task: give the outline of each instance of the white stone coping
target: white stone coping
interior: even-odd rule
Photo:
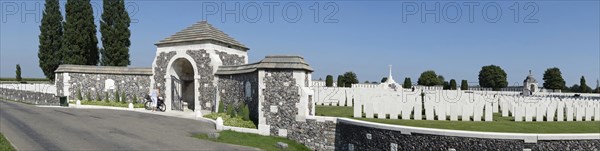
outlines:
[[[317,121],[317,122],[321,122],[332,121],[333,123],[337,123],[338,117],[334,117],[322,116],[307,116],[306,119],[313,119]]]
[[[589,140],[600,139],[600,133],[569,134],[539,134],[531,133],[533,134],[523,133],[512,133],[490,132],[477,132],[473,131],[453,130],[427,128],[407,126],[386,124],[363,121],[353,119],[345,118],[337,118],[338,122],[342,122],[354,125],[363,126],[373,128],[396,131],[400,131],[402,135],[403,134],[409,134],[414,133],[436,135],[448,136],[463,137],[482,138],[493,139],[510,139],[523,140],[527,143],[534,143],[540,140]]]

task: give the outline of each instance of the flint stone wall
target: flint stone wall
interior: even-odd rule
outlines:
[[[168,64],[171,59],[176,53],[177,52],[172,52],[164,53],[166,52],[162,52],[156,57],[155,66],[153,72],[154,85],[159,89],[161,97],[165,98],[167,98],[163,95],[166,94],[166,84],[165,77]]]
[[[337,138],[335,141],[335,150],[413,150],[447,150],[451,149],[460,150],[521,150],[525,149],[540,150],[596,150],[600,149],[600,140],[566,140],[552,141],[540,140],[536,143],[526,143],[522,140],[510,139],[500,139],[480,138],[462,137],[424,134],[415,133],[409,134],[403,134],[399,131],[362,126],[356,125],[342,121],[338,121],[336,130]]]
[[[29,104],[40,105],[53,105],[57,106],[60,105],[59,99],[55,94],[51,93],[36,92],[30,91],[19,90],[3,88],[0,88],[0,98],[15,101],[21,102]]]
[[[218,54],[221,61],[223,65],[227,66],[236,65],[240,65],[245,64],[245,58],[246,57],[233,54],[229,54],[225,52],[217,51],[215,52]]]
[[[244,101],[248,106],[250,113],[250,118],[254,123],[258,123],[258,72],[253,72],[249,73],[230,75],[219,75],[218,85],[219,91],[219,100],[224,106],[226,110],[228,105],[233,105],[236,107],[240,106],[241,102]],[[250,97],[246,96],[246,84],[248,81],[250,84]],[[240,110],[239,108],[236,108],[236,112]]]
[[[104,74],[82,73],[69,73],[70,78],[69,82],[71,86],[69,89],[70,95],[69,99],[74,100],[78,99],[77,96],[78,91],[81,91],[81,95],[84,100],[88,98],[95,100],[100,97],[103,101],[108,93],[109,100],[116,100],[115,96],[118,91],[119,98],[124,92],[126,96],[127,102],[132,102],[134,99],[139,102],[144,95],[149,93],[150,79],[150,75],[134,75],[112,74]],[[114,89],[105,90],[105,81],[110,79],[114,81]]]
[[[60,96],[64,96],[63,87],[64,87],[63,84],[63,73],[56,73],[55,79],[57,80],[55,80],[56,90],[57,90],[56,95]]]
[[[214,83],[214,73],[213,66],[211,65],[211,61],[210,54],[206,50],[203,49],[199,50],[186,50],[186,54],[193,58],[196,63],[195,67],[199,70],[197,74],[201,77],[198,82],[200,84],[198,85],[199,95],[198,99],[202,110],[214,110],[215,107],[213,103],[216,97],[216,87]]]
[[[287,134],[287,138],[303,144],[313,150],[334,150],[336,124],[332,121],[319,121],[312,119],[296,120],[296,116],[298,113],[298,107],[295,105],[300,102],[299,89],[296,85],[292,70],[267,70],[264,79],[265,88],[263,90],[264,101],[262,103],[263,109],[260,110],[265,113],[266,124],[271,126],[270,135],[275,136],[279,136],[279,130],[285,130]],[[271,108],[275,109],[278,111],[271,111]]]

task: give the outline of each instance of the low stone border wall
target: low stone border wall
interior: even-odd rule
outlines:
[[[0,88],[0,98],[31,104],[38,105],[56,105],[56,106],[60,105],[59,98],[55,95],[51,93],[34,92],[32,91],[19,90],[3,88]]]
[[[375,123],[344,118],[338,118],[336,132],[338,136],[335,143],[335,150],[416,150],[424,149],[433,150],[448,150],[452,149],[459,150],[493,150],[497,149],[508,150],[521,150],[525,149],[540,150],[596,150],[600,149],[600,133],[584,134],[534,134],[512,133],[478,132],[423,128]]]

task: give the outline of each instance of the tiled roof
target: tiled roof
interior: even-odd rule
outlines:
[[[105,66],[101,66],[79,65],[60,65],[55,72],[58,73],[86,73],[107,74],[114,74],[135,75],[152,75],[152,68],[127,67]]]
[[[239,74],[253,72],[259,69],[294,69],[310,71],[312,72],[313,70],[304,60],[301,56],[284,56],[280,55],[278,56],[267,56],[262,60],[256,63],[242,65],[232,66],[220,66],[215,74],[220,75],[235,74]]]
[[[186,42],[197,41],[208,40],[212,40],[235,46],[240,47],[246,50],[249,50],[246,46],[237,41],[236,40],[220,30],[214,27],[206,21],[201,21],[197,23],[178,32],[173,35],[158,42],[156,45],[168,44],[175,43]]]

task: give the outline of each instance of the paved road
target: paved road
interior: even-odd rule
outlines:
[[[0,100],[0,131],[15,145],[18,150],[255,150],[257,149],[240,146],[218,143],[202,140],[191,137],[193,134],[214,132],[214,126],[211,124],[193,120],[127,111],[91,109],[47,108]]]

